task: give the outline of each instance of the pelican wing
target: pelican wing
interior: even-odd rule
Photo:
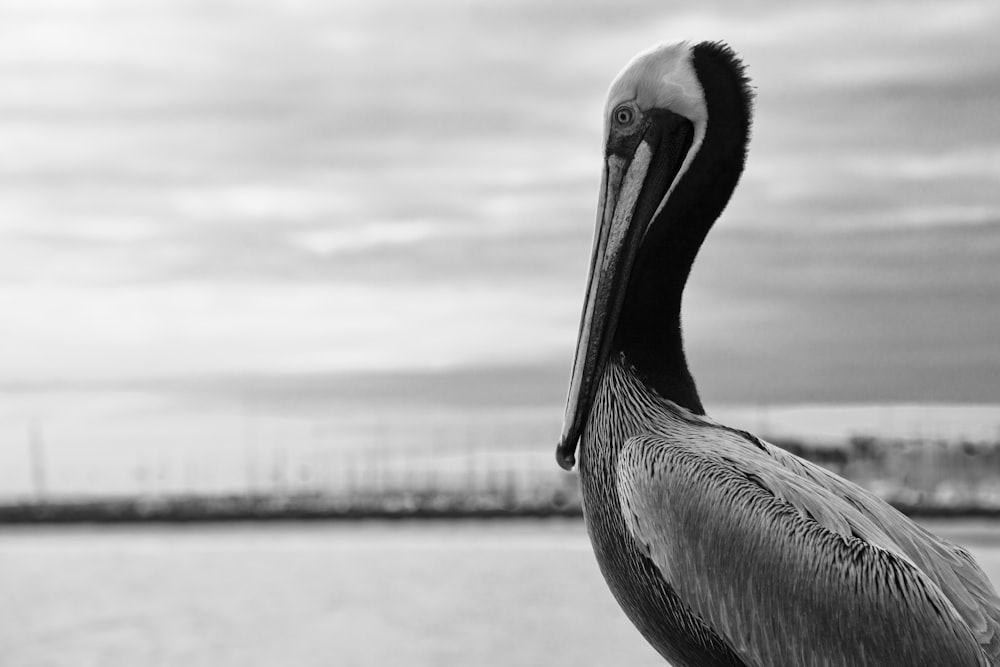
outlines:
[[[752,666],[846,666],[938,665],[955,667],[1000,665],[1000,602],[988,579],[965,551],[930,534],[860,487],[749,435],[685,413],[688,427],[669,434],[632,437],[620,454],[616,473],[623,518],[640,549],[651,559],[681,598]]]

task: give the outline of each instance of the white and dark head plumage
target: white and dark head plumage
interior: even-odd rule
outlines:
[[[567,469],[574,465],[578,442],[584,514],[601,570],[623,609],[650,643],[676,667],[817,665],[849,667],[899,667],[918,664],[957,667],[1000,667],[1000,599],[969,553],[930,534],[867,491],[744,432],[708,420],[684,357],[680,325],[681,295],[700,245],[729,200],[744,166],[751,125],[752,94],[743,66],[732,50],[717,42],[661,44],[637,55],[611,84],[605,109],[604,166],[593,251],[558,460]]]
[[[687,43],[665,43],[653,47],[636,55],[623,69],[611,84],[605,107],[605,136],[609,139],[613,131],[621,131],[628,123],[622,123],[622,114],[636,118],[656,110],[669,111],[689,121],[693,125],[690,146],[671,184],[672,189],[683,175],[704,140],[708,117],[708,111],[704,92],[693,63],[691,49]],[[663,200],[670,196],[669,189]]]

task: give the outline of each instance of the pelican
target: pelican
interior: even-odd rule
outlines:
[[[579,473],[586,524],[603,576],[625,613],[657,651],[676,667],[893,666],[983,667],[1000,665],[1000,598],[969,552],[933,535],[858,486],[739,429],[727,427],[707,418],[684,355],[680,323],[681,295],[699,246],[729,200],[743,169],[751,127],[752,93],[742,63],[728,45],[705,42],[658,45],[636,56],[612,82],[605,110],[604,166],[593,252],[557,460],[566,470],[575,466],[579,444]]]

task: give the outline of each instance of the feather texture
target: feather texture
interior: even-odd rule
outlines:
[[[725,427],[651,394],[620,359],[609,365],[603,385],[613,392],[617,414],[629,414],[633,430],[615,456],[615,484],[621,518],[638,551],[654,563],[668,588],[748,665],[767,667],[782,665],[942,665],[981,667],[1000,664],[1000,601],[987,578],[968,553],[928,532],[861,487],[739,430]]]

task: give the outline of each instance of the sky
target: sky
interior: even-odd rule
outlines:
[[[921,403],[1000,404],[1000,186],[1000,5],[989,0],[947,2],[592,2],[326,1],[0,0],[0,388],[7,422],[51,421],[68,412],[144,410],[167,403],[193,410],[219,405],[311,406],[330,411],[542,409],[558,430],[581,307],[600,176],[604,93],[615,74],[636,51],[666,39],[723,39],[744,58],[758,95],[750,156],[743,180],[696,263],[684,304],[686,347],[706,405]]]

